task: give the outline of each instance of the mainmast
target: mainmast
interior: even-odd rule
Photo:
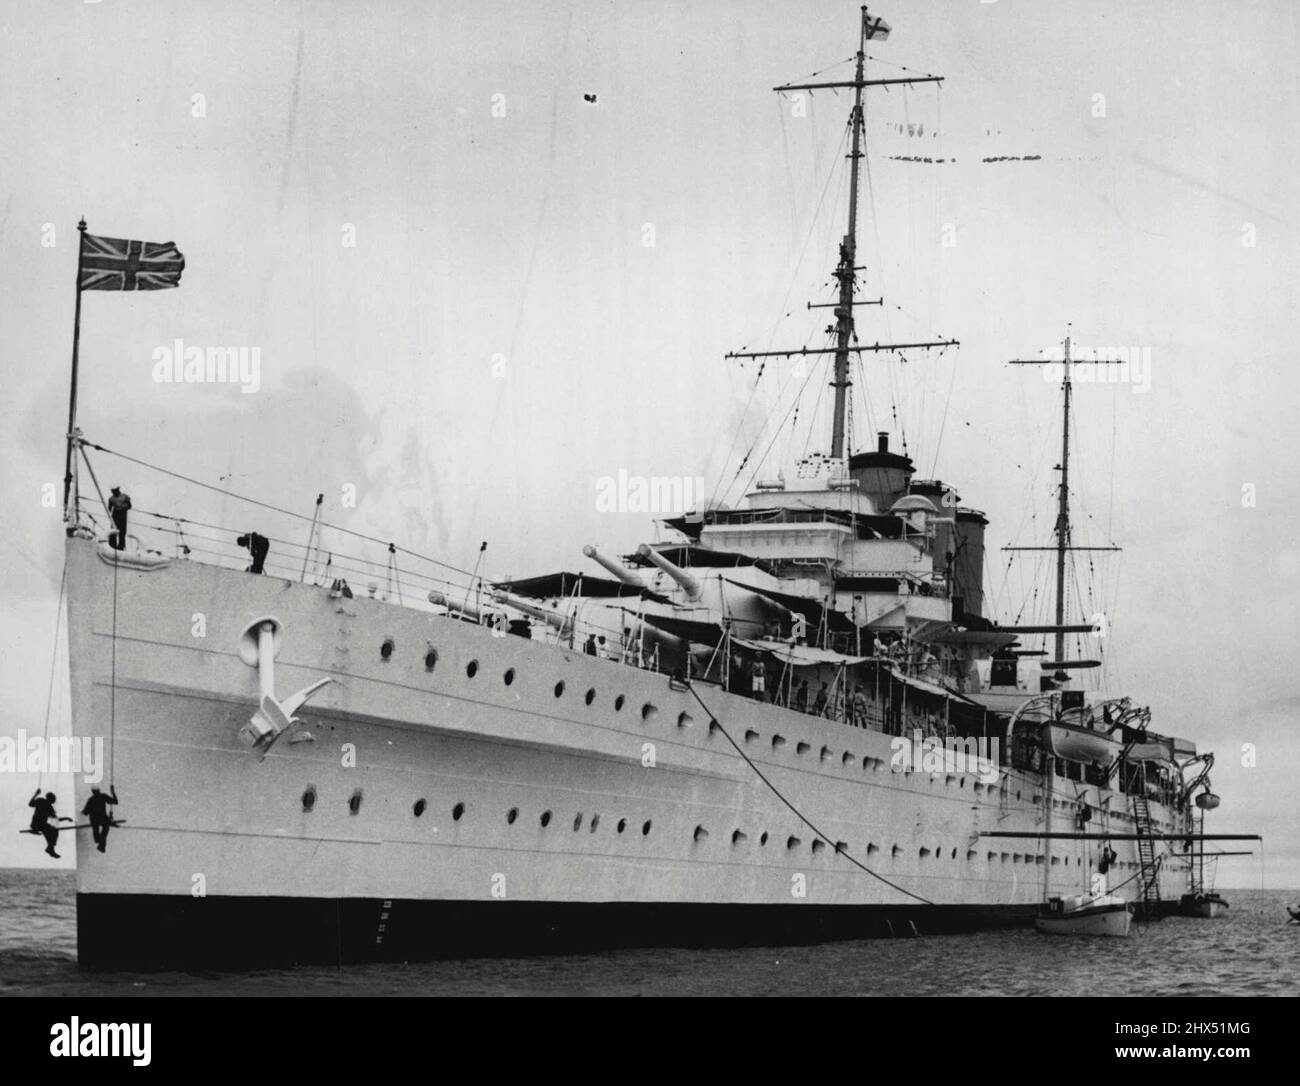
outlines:
[[[1071,374],[1071,340],[1068,335],[1064,342],[1063,410],[1063,432],[1060,470],[1061,474],[1058,497],[1058,510],[1055,529],[1057,554],[1055,623],[1058,628],[1055,636],[1054,659],[1059,662],[1065,659],[1064,625],[1064,599],[1066,554],[1070,544],[1069,502],[1068,498],[1070,417],[1072,387]]]
[[[855,265],[859,175],[862,155],[861,143],[864,132],[862,102],[865,65],[865,44],[868,32],[867,10],[864,5],[856,61],[854,104],[850,122],[852,129],[850,187],[848,228],[840,247],[840,259],[835,274],[839,284],[839,302],[835,309],[837,341],[833,385],[835,390],[831,456],[837,458],[843,457],[849,376],[850,343],[855,331],[853,311],[856,269]]]
[[[1057,679],[1066,679],[1065,669],[1069,667],[1096,667],[1100,661],[1084,660],[1068,661],[1065,655],[1065,634],[1091,627],[1065,624],[1065,581],[1067,553],[1075,551],[1114,551],[1120,548],[1112,546],[1093,546],[1077,547],[1072,545],[1069,500],[1070,423],[1072,400],[1072,340],[1068,334],[1063,343],[1063,361],[1045,360],[1010,360],[1010,365],[1063,365],[1062,395],[1062,447],[1060,463],[1056,467],[1060,472],[1054,545],[1049,547],[1029,546],[1009,546],[1002,549],[1009,551],[1033,551],[1054,550],[1056,554],[1056,582],[1054,634],[1054,659],[1045,665],[1057,668]],[[1095,365],[1118,364],[1110,360],[1096,360]],[[1043,626],[1042,633],[1049,629]]]
[[[959,345],[955,340],[917,343],[864,345],[858,344],[852,308],[859,305],[881,305],[883,300],[855,300],[856,273],[865,269],[857,264],[857,212],[861,161],[865,153],[862,148],[865,131],[863,108],[863,90],[870,86],[941,82],[943,77],[927,76],[871,80],[865,79],[865,43],[871,40],[886,40],[891,28],[879,17],[872,18],[864,5],[861,12],[855,73],[853,81],[782,85],[773,89],[779,93],[804,90],[853,88],[854,100],[851,115],[850,188],[847,232],[842,240],[834,276],[838,283],[838,299],[835,303],[809,304],[809,308],[834,308],[836,324],[826,330],[835,334],[836,347],[824,349],[801,348],[755,352],[730,352],[727,359],[781,356],[835,354],[832,385],[835,390],[830,455],[837,459],[844,457],[848,401],[850,357],[853,353],[952,346]]]

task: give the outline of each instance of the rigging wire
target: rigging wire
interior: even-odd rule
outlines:
[[[52,710],[52,704],[59,638],[62,622],[67,574],[67,565],[65,557],[60,583],[58,599],[56,607],[56,622],[51,657],[51,664],[47,695],[43,735],[43,749],[49,751],[49,733]],[[38,775],[38,789],[43,786],[45,761]]]
[[[823,207],[832,182],[839,172],[835,165],[847,135],[847,125],[836,144],[826,170],[826,178],[818,201],[811,215],[803,246],[795,262],[779,311],[785,311],[792,293]],[[723,475],[719,475],[710,499],[710,505],[718,500],[720,490],[723,501],[728,498],[736,482],[743,473],[756,447],[761,440],[766,429],[766,421],[742,458],[733,476],[723,489]],[[744,425],[766,367],[766,360],[760,359],[756,376],[727,453],[729,459],[743,433]],[[784,316],[775,320],[769,334],[768,347],[773,342],[782,321],[790,315],[787,311]],[[777,394],[778,400],[783,389],[778,387]],[[815,117],[816,110],[810,112],[810,117]]]
[[[281,508],[199,480],[91,442],[85,440],[84,445],[137,465],[243,502],[310,523],[314,518],[295,511]],[[395,547],[396,551],[452,571],[473,580],[474,575],[468,571],[404,547]],[[319,521],[320,526],[385,547],[391,544],[391,540],[383,540],[352,529]]]

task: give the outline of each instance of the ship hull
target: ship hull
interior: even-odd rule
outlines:
[[[103,741],[121,819],[102,853],[78,830],[78,954],[86,965],[238,964],[528,952],[609,946],[769,944],[963,930],[1031,920],[1046,891],[1076,884],[1096,842],[1046,850],[1041,842],[984,838],[982,832],[1042,830],[1048,802],[1057,826],[1068,825],[1077,800],[1058,799],[1022,771],[989,783],[973,773],[905,772],[896,759],[903,744],[891,736],[697,686],[707,708],[666,676],[372,599],[331,599],[325,589],[181,560],[148,572],[108,566],[87,540],[68,543],[69,619],[74,734]],[[298,712],[307,734],[283,737],[262,761],[237,736],[259,703],[259,671],[240,655],[240,632],[267,615],[282,629],[273,685],[281,699],[325,677],[336,680]],[[1127,898],[1136,890],[1137,854],[1131,842],[1118,841],[1112,884]],[[1118,802],[1108,824],[1132,832]],[[77,778],[75,802],[84,806],[90,782]],[[1174,826],[1154,804],[1157,830]]]
[[[229,968],[578,953],[652,947],[710,948],[808,945],[832,941],[917,937],[1023,926],[1032,921],[1037,906],[834,906],[608,902],[604,903],[233,897],[213,895],[203,899],[157,895],[81,894],[77,900],[79,963],[88,968],[166,969],[182,963],[189,967]]]

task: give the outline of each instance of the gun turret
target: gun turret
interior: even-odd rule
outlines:
[[[636,552],[642,557],[647,559],[654,565],[670,577],[682,588],[689,602],[696,602],[701,598],[703,591],[701,584],[696,578],[671,562],[655,551],[646,544],[641,544]]]

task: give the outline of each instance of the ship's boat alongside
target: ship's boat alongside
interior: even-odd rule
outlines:
[[[1179,913],[1184,916],[1212,919],[1227,915],[1230,903],[1213,890],[1183,894],[1179,900]]]
[[[1035,926],[1041,933],[1058,935],[1123,937],[1129,934],[1132,917],[1129,904],[1121,898],[1110,895],[1092,899],[1083,894],[1067,897],[1054,897],[1049,900],[1035,920]]]

